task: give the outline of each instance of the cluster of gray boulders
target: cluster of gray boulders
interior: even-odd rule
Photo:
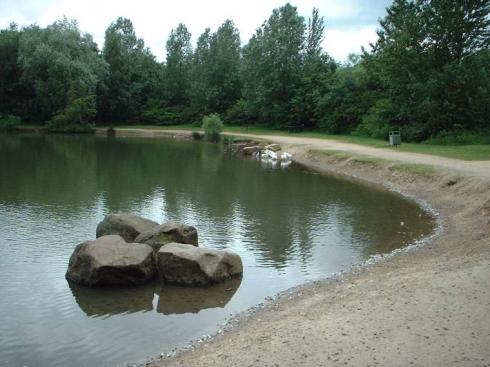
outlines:
[[[187,225],[174,223],[159,224],[150,220],[130,214],[109,214],[97,226],[96,235],[97,239],[79,244],[75,249],[70,259],[66,278],[74,282],[89,286],[106,286],[140,284],[151,280],[156,277],[165,283],[186,286],[208,286],[242,274],[243,266],[239,256],[229,251],[207,249],[198,247],[198,234],[196,228]]]

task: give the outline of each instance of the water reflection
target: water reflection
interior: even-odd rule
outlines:
[[[72,282],[68,282],[73,295],[80,309],[88,316],[98,316],[96,317],[127,313],[144,312],[153,310],[153,301],[156,284],[152,284],[133,287],[96,288],[91,288],[78,285]]]
[[[140,312],[146,312],[154,310],[154,298],[158,298],[156,312],[167,315],[192,313],[196,314],[205,309],[225,307],[235,294],[241,283],[241,278],[226,280],[224,283],[205,288],[195,288],[161,285],[155,282],[150,284],[132,287],[94,288],[84,287],[68,281],[70,289],[80,309],[88,316],[93,317],[110,316]]]
[[[205,309],[216,308],[223,308],[228,304],[238,289],[241,283],[241,278],[231,279],[221,284],[205,288],[191,288],[171,286],[163,286],[156,290],[159,297],[158,301],[157,312],[167,315],[191,313],[195,314]]]

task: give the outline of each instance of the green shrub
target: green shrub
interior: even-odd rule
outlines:
[[[389,131],[393,128],[387,123],[393,120],[392,112],[393,110],[393,106],[390,100],[386,99],[382,99],[377,101],[363,117],[362,121],[356,130],[356,135],[366,136],[383,139],[387,139]]]
[[[220,134],[223,129],[223,124],[219,115],[217,114],[211,114],[203,118],[203,127],[206,140],[210,141],[214,141],[216,142],[220,140]]]
[[[147,107],[147,109],[143,111],[141,120],[145,123],[152,124],[160,125],[164,125],[169,124],[167,125],[175,124],[175,120],[179,117],[171,111],[167,111],[166,108],[158,105],[152,105]]]
[[[458,129],[454,131],[442,131],[435,137],[427,140],[423,143],[429,144],[440,145],[473,145],[477,144],[481,145],[490,144],[490,130],[465,131],[461,129]]]
[[[168,107],[154,101],[150,101],[143,113],[141,118],[144,123],[153,124],[163,126],[168,125],[172,125],[187,124],[195,118],[194,114],[190,108],[186,106],[176,106]]]
[[[231,106],[224,114],[224,120],[227,124],[234,125],[243,125],[248,124],[253,120],[248,110],[246,101],[243,99],[239,99],[236,103]]]
[[[12,115],[0,115],[0,131],[10,131],[14,130],[20,125],[21,121],[21,120],[18,116]]]
[[[72,132],[76,133],[81,132],[93,132],[93,120],[96,114],[95,101],[95,96],[88,96],[86,97],[76,98],[68,104],[64,110],[60,111],[54,115],[47,125],[49,130],[55,132]]]
[[[202,127],[202,118],[201,120],[197,120],[191,123],[193,124],[190,124],[194,127]]]

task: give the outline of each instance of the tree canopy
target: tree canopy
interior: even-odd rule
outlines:
[[[180,23],[171,32],[165,46],[166,60],[159,62],[136,34],[132,22],[126,18],[118,18],[106,29],[104,45],[100,51],[91,36],[80,31],[76,21],[64,18],[44,28],[34,25],[19,29],[14,23],[0,31],[0,124],[2,116],[19,117],[23,122],[45,124],[56,130],[80,130],[95,124],[122,124],[139,123],[162,124],[199,123],[205,115],[218,113],[226,124],[259,124],[281,129],[311,129],[332,133],[357,134],[385,138],[390,129],[402,129],[405,138],[417,141],[472,133],[476,136],[490,136],[490,94],[490,0],[394,0],[379,23],[378,40],[370,48],[342,63],[336,62],[323,49],[326,19],[315,8],[307,20],[289,3],[274,10],[244,45],[233,20],[226,20],[215,30],[207,29],[198,37],[194,49],[191,35],[185,24]]]

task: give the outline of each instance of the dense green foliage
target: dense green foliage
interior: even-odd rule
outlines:
[[[324,37],[324,20],[315,8],[309,20],[304,19],[290,3],[274,10],[245,45],[241,45],[239,32],[231,20],[227,20],[214,32],[207,28],[197,39],[196,47],[192,47],[192,37],[184,23],[173,29],[166,43],[166,60],[159,63],[136,34],[130,19],[119,18],[107,28],[103,48],[100,52],[90,35],[80,33],[75,21],[63,19],[43,29],[35,25],[19,29],[14,24],[0,32],[0,115],[19,116],[24,122],[46,124],[53,130],[86,130],[94,124],[128,124],[140,122],[161,125],[200,123],[203,117],[218,112],[228,125],[259,125],[288,130],[317,130],[329,133],[354,134],[382,138],[392,129],[401,129],[404,139],[455,142],[467,141],[471,136],[490,136],[490,0],[455,1],[437,0],[395,0],[380,23],[377,42],[360,55],[352,55],[346,63],[335,62],[321,47]]]
[[[223,129],[223,122],[218,114],[210,114],[212,115],[204,116],[202,124],[206,140],[211,141],[220,141],[220,134]]]
[[[0,131],[11,131],[16,129],[21,123],[21,121],[19,117],[14,115],[0,115]]]
[[[109,70],[107,77],[103,79],[99,94],[98,109],[99,120],[110,122],[128,121],[141,118],[144,111],[151,98],[158,90],[158,83],[161,78],[161,69],[154,57],[144,45],[143,40],[137,38],[130,19],[119,18],[106,29],[104,49],[101,56],[107,65]]]
[[[415,140],[421,140],[459,129],[475,129],[488,127],[488,118],[490,110],[489,88],[490,82],[490,56],[488,48],[490,44],[489,18],[490,2],[486,0],[465,1],[427,0],[412,1],[402,0],[395,0],[381,24],[381,28],[378,32],[379,39],[371,53],[364,55],[363,64],[369,75],[377,80],[379,97],[371,107],[363,124],[368,130],[383,131],[383,124],[401,127],[406,135]],[[371,128],[377,123],[377,127]]]
[[[23,29],[20,37],[18,49],[18,65],[21,70],[19,82],[22,86],[31,90],[31,97],[26,99],[27,111],[26,117],[33,116],[43,121],[50,120],[53,116],[70,115],[77,120],[62,122],[66,125],[84,122],[84,117],[78,116],[76,111],[80,111],[79,103],[90,104],[84,109],[94,109],[97,89],[103,77],[106,73],[106,65],[97,52],[97,47],[90,36],[80,34],[76,22],[64,19],[43,29],[33,26]]]

